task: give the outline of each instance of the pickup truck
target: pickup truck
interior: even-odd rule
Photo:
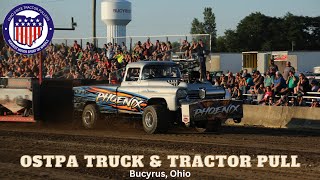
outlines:
[[[243,115],[243,110],[242,101],[224,99],[225,95],[225,91],[222,87],[214,86],[209,82],[196,81],[192,83],[187,83],[182,80],[178,64],[168,61],[141,61],[127,64],[121,83],[117,85],[115,84],[73,87],[74,97],[74,111],[80,114],[82,125],[86,128],[94,128],[100,120],[101,114],[115,114],[119,115],[128,114],[137,115],[141,117],[144,130],[149,134],[166,132],[173,125],[183,125],[189,127],[194,127],[201,132],[208,132],[217,130],[226,119],[231,118],[236,122],[240,122]]]

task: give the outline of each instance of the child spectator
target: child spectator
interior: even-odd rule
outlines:
[[[269,86],[267,87],[266,88],[266,92],[264,94],[263,98],[258,102],[259,104],[268,102],[269,98],[271,98],[272,100],[273,94],[271,90],[271,87]]]

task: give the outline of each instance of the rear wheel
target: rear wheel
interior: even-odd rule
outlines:
[[[215,120],[201,121],[195,123],[195,127],[196,131],[201,133],[210,132],[215,132],[219,131],[220,127],[221,129],[222,120],[218,118],[213,119]]]
[[[167,132],[169,124],[169,120],[167,116],[169,114],[168,110],[164,107],[159,105],[153,105],[146,107],[144,110],[142,120],[143,127],[145,131],[146,132],[150,134],[158,133],[162,133]]]
[[[88,104],[84,109],[82,113],[82,125],[87,129],[91,129],[95,128],[99,120],[100,114],[95,104]]]

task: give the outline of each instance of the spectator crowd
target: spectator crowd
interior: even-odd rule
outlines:
[[[281,73],[277,65],[275,65],[274,60],[271,60],[271,63],[266,73],[262,74],[258,71],[253,71],[251,74],[244,70],[235,74],[235,76],[231,71],[226,75],[223,74],[219,77],[213,78],[208,71],[207,74],[207,80],[213,84],[225,87],[230,95],[231,98],[242,100],[246,100],[251,99],[248,103],[253,103],[262,105],[277,106],[304,106],[319,107],[319,103],[316,96],[313,98],[308,98],[312,100],[309,103],[308,99],[303,97],[307,95],[311,92],[316,92],[320,93],[319,83],[315,80],[310,81],[303,73],[299,73],[297,77],[294,67],[292,67],[289,61],[287,62],[283,72]],[[255,101],[251,100],[255,99]]]
[[[120,44],[113,43],[104,44],[103,48],[97,48],[91,43],[87,43],[84,48],[80,46],[76,40],[71,48],[63,43],[59,45],[50,44],[43,53],[41,57],[37,55],[21,55],[16,53],[7,46],[3,47],[0,52],[0,77],[8,77],[12,78],[25,77],[39,77],[39,66],[40,58],[43,58],[43,73],[45,78],[85,79],[110,80],[110,74],[123,68],[129,63],[147,59],[161,61],[165,61],[170,60],[173,48],[170,42],[161,42],[158,40],[153,44],[148,38],[143,44],[139,40],[134,46],[130,52],[124,43]],[[213,78],[207,71],[207,80],[216,85],[223,86],[227,89],[232,98],[239,99],[246,99],[245,96],[257,96],[257,104],[280,106],[280,105],[289,106],[307,106],[307,101],[302,97],[309,92],[320,92],[319,84],[314,80],[310,82],[302,72],[297,77],[294,69],[289,61],[281,74],[277,66],[272,59],[268,71],[263,75],[259,71],[255,71],[251,74],[244,70],[235,74],[230,72],[226,75],[223,74],[219,77]],[[181,43],[180,50],[183,54],[184,58],[191,58],[196,50],[197,44],[194,40],[191,44],[185,40]],[[314,97],[311,103],[312,107],[320,106],[318,102]]]
[[[75,40],[73,46],[69,47],[63,43],[59,45],[50,44],[42,54],[43,64],[44,67],[43,72],[45,78],[85,79],[108,80],[110,73],[123,68],[129,63],[139,61],[144,59],[148,59],[161,61],[170,60],[171,50],[172,52],[172,46],[170,42],[160,42],[158,39],[154,44],[148,39],[143,44],[139,40],[130,52],[124,43],[121,44],[113,43],[104,44],[103,48],[97,48],[91,43],[87,43],[83,48]],[[37,55],[21,55],[14,52],[10,47],[6,46],[0,50],[0,77],[10,77],[14,78],[21,77],[39,77],[39,66],[40,57]]]

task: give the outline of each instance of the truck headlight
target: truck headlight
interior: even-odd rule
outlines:
[[[187,91],[182,89],[179,89],[176,94],[178,99],[186,98],[187,96]]]
[[[204,89],[200,89],[199,91],[199,95],[200,99],[204,99],[206,96],[206,90]]]

